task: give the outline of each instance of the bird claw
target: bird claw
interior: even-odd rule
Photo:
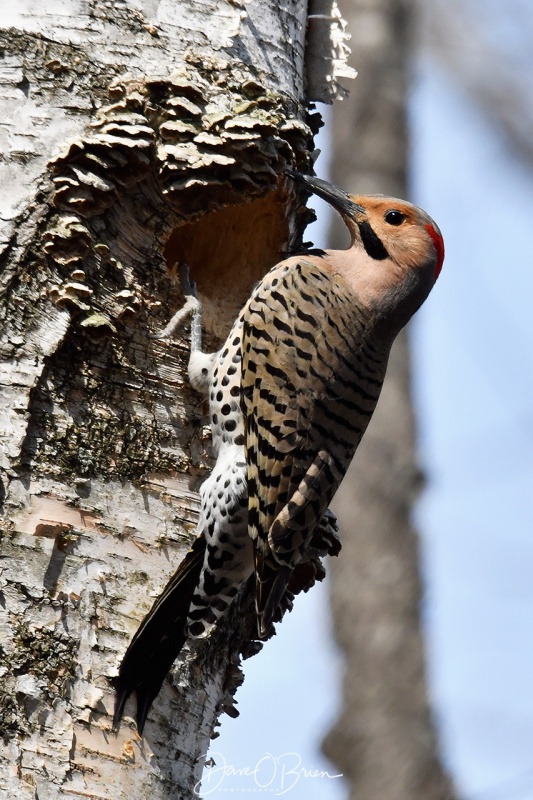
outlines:
[[[201,304],[197,296],[196,283],[189,278],[189,266],[184,263],[179,263],[179,271],[180,281],[185,299],[185,303],[172,317],[166,326],[160,331],[149,337],[154,340],[162,340],[170,338],[180,325],[191,315],[195,317],[199,318],[201,311]]]
[[[185,297],[187,298],[191,296],[197,299],[196,283],[190,280],[190,269],[188,264],[181,262],[178,266],[178,271],[179,273],[181,286]]]

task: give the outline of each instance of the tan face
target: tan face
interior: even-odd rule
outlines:
[[[442,236],[437,225],[424,211],[405,201],[393,198],[380,196],[352,196],[352,200],[364,209],[366,213],[355,215],[357,237],[362,241],[369,255],[378,259],[390,258],[400,269],[405,270],[419,267],[424,268],[432,265],[436,279],[440,271],[444,257],[444,246]],[[350,227],[353,231],[353,221]]]

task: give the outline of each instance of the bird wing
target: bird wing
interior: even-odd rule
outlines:
[[[246,307],[243,318],[242,405],[245,420],[249,500],[249,532],[255,544],[257,602],[260,635],[267,635],[294,566],[299,562],[317,524],[328,505],[347,467],[377,400],[378,389],[367,409],[359,396],[359,389],[366,391],[356,376],[363,338],[364,316],[354,296],[342,280],[331,275],[318,258],[303,258],[282,263],[269,273],[255,291]],[[357,420],[360,411],[366,419]]]

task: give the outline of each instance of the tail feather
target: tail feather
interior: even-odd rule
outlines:
[[[206,547],[206,538],[202,534],[195,541],[162,593],[144,619],[134,636],[123,658],[115,683],[116,697],[112,729],[118,730],[128,697],[135,691],[137,698],[137,709],[136,718],[138,730],[142,733],[151,704],[159,692],[165,677],[182,648],[187,637],[187,619],[192,597],[200,579]]]
[[[262,553],[257,545],[255,549],[256,606],[258,633],[259,639],[267,639],[273,634],[273,623],[278,615],[280,605],[290,579],[292,568],[278,564],[266,551]]]

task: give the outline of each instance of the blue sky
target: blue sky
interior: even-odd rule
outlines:
[[[533,536],[533,366],[533,256],[532,251],[533,175],[510,149],[505,139],[458,85],[428,60],[421,62],[411,99],[412,153],[412,198],[438,221],[446,241],[446,262],[436,289],[420,313],[413,330],[415,381],[421,456],[429,482],[416,514],[423,545],[423,569],[426,588],[424,611],[431,691],[445,758],[463,800],[531,800],[533,796]],[[336,772],[319,753],[320,741],[338,706],[341,662],[328,633],[327,587],[323,585],[301,598],[262,653],[245,664],[247,679],[237,695],[242,717],[223,720],[220,738],[213,743],[218,762],[252,770],[266,753],[279,756],[296,751],[304,767]],[[341,778],[315,777],[281,785],[266,760],[259,779],[273,782],[264,791],[274,797],[285,787],[289,800],[343,800],[347,796]],[[253,776],[228,776],[211,795],[256,793],[258,786]],[[324,225],[309,233],[317,245],[325,245]],[[324,155],[316,165],[320,176],[328,172]],[[325,206],[314,200],[322,224],[326,221]]]
[[[417,320],[414,339],[421,453],[430,479],[417,514],[423,539],[427,594],[425,608],[432,685],[446,756],[465,798],[520,800],[533,797],[533,575],[533,408],[532,327],[533,255],[530,243],[533,202],[533,174],[511,150],[507,141],[458,85],[426,61],[421,68],[411,102],[413,135],[412,158],[414,198],[440,222],[446,243],[447,255],[441,281]]]

